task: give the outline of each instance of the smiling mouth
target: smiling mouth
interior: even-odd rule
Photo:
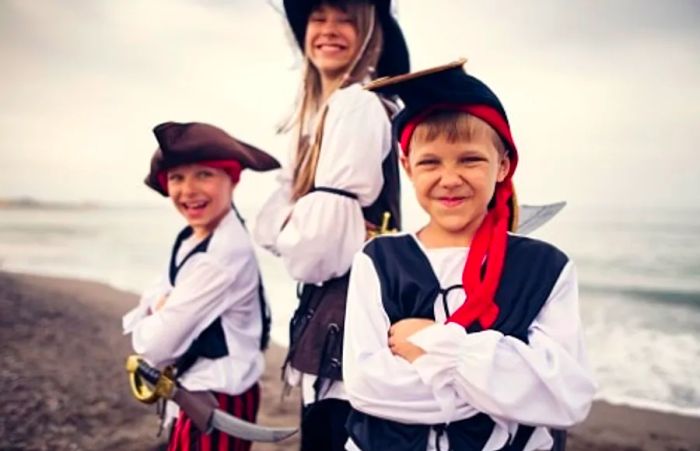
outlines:
[[[315,49],[319,51],[324,52],[332,53],[345,51],[348,48],[345,45],[337,43],[322,43],[315,45]]]
[[[186,211],[191,213],[195,213],[200,212],[207,206],[209,202],[207,201],[198,201],[196,202],[185,202],[181,203],[182,208]]]
[[[454,196],[452,197],[439,197],[438,199],[441,204],[447,207],[454,207],[459,205],[463,203],[466,198],[464,197],[460,197]]]

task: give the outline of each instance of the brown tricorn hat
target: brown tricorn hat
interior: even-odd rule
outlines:
[[[146,185],[165,196],[169,195],[158,176],[171,168],[182,165],[203,162],[219,162],[234,161],[240,164],[242,169],[251,169],[257,171],[266,171],[279,168],[280,164],[276,159],[267,153],[255,147],[234,138],[220,128],[204,123],[186,123],[166,122],[156,126],[153,131],[159,145],[151,159],[150,170],[144,181]]]

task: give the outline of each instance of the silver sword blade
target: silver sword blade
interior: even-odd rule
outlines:
[[[522,235],[528,235],[548,222],[562,210],[566,204],[566,202],[557,202],[557,203],[542,205],[521,205],[519,213],[519,224],[516,230],[516,233]]]
[[[190,391],[176,383],[175,389],[167,396],[175,403],[188,415],[198,429],[205,433],[209,433],[212,428],[219,430],[229,435],[249,441],[270,442],[277,442],[289,437],[297,432],[297,428],[278,428],[258,425],[233,416],[217,408],[216,398],[207,391]],[[138,370],[144,377],[148,376],[148,380],[157,381],[161,376],[161,372],[155,368],[151,367],[147,362],[140,360]]]
[[[277,442],[285,439],[293,435],[297,432],[297,428],[278,428],[258,425],[233,416],[216,408],[213,413],[211,420],[211,426],[229,435],[250,441],[265,442]]]

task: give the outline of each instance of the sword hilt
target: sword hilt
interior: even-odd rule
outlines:
[[[128,373],[132,395],[139,401],[146,404],[152,404],[161,398],[171,399],[176,389],[176,385],[173,375],[173,369],[167,368],[162,372],[150,365],[137,355],[132,355],[127,358],[126,369]],[[149,383],[153,388],[148,387]]]
[[[375,230],[370,230],[368,233],[369,238],[372,238],[378,236],[396,233],[397,229],[393,228],[389,228],[391,218],[391,214],[389,211],[385,211],[382,216],[382,220],[380,226]]]
[[[157,369],[148,365],[143,359],[139,359],[138,363],[137,374],[141,375],[146,381],[155,386],[161,376],[161,372]]]

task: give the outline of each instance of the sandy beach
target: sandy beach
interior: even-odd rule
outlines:
[[[0,450],[152,450],[161,448],[164,440],[155,436],[158,420],[152,408],[139,404],[130,395],[123,363],[130,350],[128,339],[120,334],[120,316],[136,303],[136,296],[95,282],[0,272],[0,446]],[[571,431],[568,450],[700,450],[700,419],[597,402],[586,422]],[[271,425],[294,424],[298,421],[299,400],[297,392],[281,401],[280,365],[285,350],[273,345],[267,354],[267,369],[262,382],[263,402],[258,422]],[[299,446],[296,437],[275,445],[255,444],[254,450],[294,450]]]

